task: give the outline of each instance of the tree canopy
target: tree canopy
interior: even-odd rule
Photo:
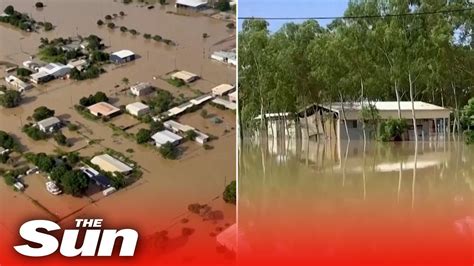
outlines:
[[[264,113],[293,113],[312,103],[330,103],[342,100],[356,102],[364,100],[410,100],[410,87],[415,100],[424,101],[458,110],[474,95],[474,55],[473,51],[474,43],[472,37],[474,18],[472,11],[405,16],[386,16],[386,14],[422,13],[467,8],[472,8],[474,4],[463,1],[436,1],[432,0],[412,1],[401,1],[351,0],[345,12],[345,17],[364,16],[375,16],[362,19],[343,18],[335,20],[326,27],[322,27],[316,20],[309,20],[300,24],[288,23],[274,33],[269,32],[267,21],[256,19],[244,21],[239,36],[239,110],[241,114],[239,122],[244,130],[259,126],[255,117]],[[455,115],[459,122],[460,113],[456,110]]]

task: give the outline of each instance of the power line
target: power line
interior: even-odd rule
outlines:
[[[382,18],[403,17],[418,16],[422,16],[438,14],[444,14],[459,13],[469,11],[473,11],[474,8],[466,8],[462,9],[440,10],[434,11],[430,11],[411,13],[390,14],[382,15],[372,15],[350,16],[332,16],[310,17],[240,17],[237,19],[254,20],[312,20],[324,20],[347,19],[361,19]]]

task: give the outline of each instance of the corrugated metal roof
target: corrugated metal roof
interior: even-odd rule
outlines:
[[[209,2],[206,0],[177,0],[176,3],[178,5],[183,5],[196,8],[207,4]]]
[[[98,166],[103,170],[107,172],[117,172],[124,173],[129,172],[133,169],[132,168],[124,163],[113,157],[108,154],[103,154],[94,157],[90,162]]]
[[[61,122],[58,118],[53,116],[45,119],[38,122],[37,121],[38,126],[45,128],[48,128],[57,124],[61,123]]]
[[[124,58],[134,55],[134,53],[132,51],[128,50],[122,50],[118,51],[111,54],[117,56],[120,58]]]
[[[174,142],[179,141],[183,138],[182,137],[172,132],[167,130],[163,130],[163,131],[158,132],[152,136],[152,138],[155,142],[155,143],[159,145],[163,145],[169,142],[172,143],[176,143]]]

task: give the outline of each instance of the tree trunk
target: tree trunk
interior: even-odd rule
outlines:
[[[459,134],[460,128],[460,124],[459,109],[457,97],[456,90],[455,86],[453,82],[451,82],[451,85],[453,92],[455,103],[455,118],[454,125],[456,125],[456,128]],[[455,133],[454,127],[453,125],[453,137]]]
[[[395,88],[394,86],[395,90],[396,96],[398,107],[398,118],[400,119],[402,118],[401,113],[401,108],[400,97],[398,89],[398,82],[396,81],[394,82]]]
[[[415,142],[417,146],[418,140],[418,134],[416,120],[415,110],[413,94],[413,85],[411,73],[408,74],[409,78],[410,96],[411,103],[412,109],[413,129],[414,127]]]
[[[365,119],[366,118],[362,117],[363,135],[364,147],[365,149],[366,141],[367,141],[366,136],[366,128]],[[364,85],[362,80],[362,78],[360,82],[361,88],[361,101],[360,99],[361,108],[363,108],[364,94]]]
[[[344,100],[341,92],[339,90],[341,104],[341,108],[343,117],[344,124],[347,137],[348,142],[350,142],[350,138],[349,133],[347,122],[345,111],[344,104]]]

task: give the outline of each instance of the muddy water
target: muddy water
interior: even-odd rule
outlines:
[[[410,262],[454,263],[460,262],[465,263],[471,259],[474,235],[474,147],[469,147],[459,142],[421,143],[416,149],[413,143],[393,144],[372,143],[365,146],[361,143],[342,144],[340,151],[335,144],[302,143],[288,142],[282,144],[269,142],[268,145],[248,144],[241,148],[239,171],[239,226],[241,234],[239,245],[243,251],[243,258],[281,261],[295,256],[332,265],[350,261],[352,266],[370,262],[381,265],[399,265]],[[257,254],[266,254],[264,258]]]
[[[194,202],[209,203],[214,209],[223,211],[224,219],[215,223],[207,222],[198,217],[190,217],[187,226],[196,229],[195,238],[191,238],[187,246],[208,246],[210,251],[215,253],[215,239],[209,235],[216,227],[235,222],[235,206],[225,204],[220,196],[226,184],[235,178],[235,130],[228,126],[229,132],[223,134],[223,125],[212,125],[197,114],[182,118],[192,125],[207,125],[201,131],[218,135],[219,139],[212,141],[213,150],[206,151],[196,143],[184,143],[185,153],[178,161],[166,161],[153,149],[140,146],[132,140],[116,134],[105,124],[85,119],[73,110],[73,105],[78,103],[80,98],[100,90],[112,97],[120,98],[119,104],[124,104],[138,100],[117,95],[118,91],[123,88],[122,78],[127,77],[131,83],[148,82],[177,96],[182,93],[187,97],[195,96],[195,90],[209,92],[214,85],[235,82],[235,69],[209,60],[210,51],[235,46],[234,33],[226,28],[226,22],[198,15],[186,16],[165,13],[174,10],[174,5],[149,10],[135,5],[125,5],[111,1],[100,1],[82,0],[73,2],[57,0],[44,1],[46,7],[41,11],[34,8],[35,1],[13,0],[0,2],[0,10],[11,3],[18,10],[31,14],[37,20],[48,20],[56,26],[54,31],[47,33],[25,33],[0,24],[0,60],[20,64],[37,52],[40,37],[51,38],[95,34],[104,39],[108,51],[129,49],[141,56],[138,60],[119,68],[109,66],[106,73],[98,79],[80,82],[56,80],[27,92],[21,107],[0,110],[0,129],[11,133],[22,143],[25,151],[53,153],[56,148],[54,141],[33,141],[21,132],[21,126],[25,124],[35,108],[44,105],[54,110],[63,119],[82,125],[78,135],[67,132],[76,140],[72,149],[80,149],[81,155],[88,156],[108,148],[127,154],[140,165],[144,173],[142,179],[123,191],[106,198],[95,195],[61,206],[55,206],[53,196],[43,193],[44,186],[37,186],[38,179],[27,180],[29,193],[16,193],[2,183],[0,187],[0,217],[10,217],[8,221],[1,221],[1,225],[10,235],[17,231],[19,224],[27,219],[49,217],[51,213],[57,214],[63,223],[68,223],[75,217],[105,217],[110,225],[138,227],[144,235],[166,229],[172,234],[180,234],[182,225],[178,221],[187,215],[187,205]],[[146,41],[141,35],[135,37],[95,25],[96,21],[108,14],[118,13],[123,10],[127,16],[112,21],[117,25],[135,29],[142,33],[158,34],[176,42],[178,46],[170,47],[152,40]],[[202,76],[202,80],[185,88],[175,88],[159,77],[177,68],[189,71]],[[229,112],[218,115],[224,118],[225,125],[235,125],[235,115]],[[100,140],[98,144],[86,145],[89,139]],[[30,199],[29,195],[45,206],[39,207]],[[78,200],[60,196],[65,202]],[[205,31],[210,37],[203,41],[202,35]],[[225,39],[231,40],[215,46],[213,45]],[[126,149],[133,149],[133,153],[127,153]],[[5,204],[13,201],[15,205]]]

